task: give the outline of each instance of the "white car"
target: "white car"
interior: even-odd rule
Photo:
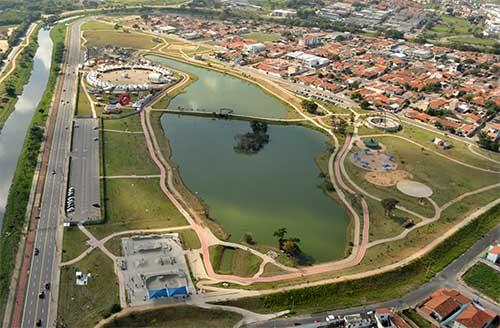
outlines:
[[[335,316],[330,314],[331,315],[329,315],[324,319],[328,322],[335,320]]]

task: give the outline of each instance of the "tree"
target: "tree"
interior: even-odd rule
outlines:
[[[248,244],[252,245],[256,243],[255,242],[251,233],[250,232],[246,232],[244,235],[244,241]]]
[[[370,109],[370,105],[368,101],[364,100],[362,100],[360,104],[360,107],[365,110],[369,110]]]
[[[12,80],[10,80],[6,83],[5,88],[5,90],[8,96],[11,97],[16,97],[17,95],[17,91],[15,86]]]
[[[302,108],[306,110],[308,113],[312,114],[316,114],[317,112],[318,105],[315,102],[305,99],[302,102]]]
[[[287,233],[287,229],[285,228],[280,228],[274,232],[273,235],[274,237],[278,238],[279,241],[283,241],[284,238]]]
[[[381,203],[384,209],[386,218],[387,217],[391,217],[392,216],[392,212],[396,207],[396,206],[399,202],[398,200],[391,198],[386,198],[381,201]]]
[[[286,239],[281,246],[281,249],[287,253],[292,255],[296,255],[300,254],[300,250],[298,246],[298,244],[300,241],[300,239],[298,238],[288,238],[290,239]]]
[[[479,146],[483,148],[491,151],[498,152],[500,147],[499,142],[492,139],[483,131],[478,132],[478,140],[477,142]]]

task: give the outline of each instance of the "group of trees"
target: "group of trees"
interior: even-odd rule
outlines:
[[[240,134],[236,136],[236,144],[234,148],[236,152],[248,154],[254,154],[260,151],[265,145],[269,143],[270,138],[267,132],[268,128],[267,123],[256,121],[251,121],[250,126],[252,131],[244,134]]]
[[[317,114],[318,104],[317,104],[313,101],[312,101],[305,99],[302,102],[302,108],[311,114]]]
[[[480,131],[477,136],[478,137],[478,141],[477,142],[479,146],[483,148],[491,151],[498,152],[500,147],[500,144],[498,140],[494,140],[489,137],[484,131]]]

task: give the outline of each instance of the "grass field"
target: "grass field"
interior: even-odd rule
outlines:
[[[151,49],[159,43],[154,42],[153,37],[147,35],[131,32],[124,32],[111,30],[109,31],[88,31],[84,32],[84,36],[88,41],[87,45],[92,46],[112,46],[124,48],[147,49]]]
[[[82,23],[81,29],[82,31],[86,31],[105,30],[114,30],[114,26],[111,24],[109,24],[102,22],[94,20],[89,20],[89,21],[83,24]]]
[[[181,306],[169,307],[150,311],[135,313],[123,318],[118,319],[104,326],[108,328],[137,327],[167,328],[225,328],[233,327],[242,317],[235,313],[218,310],[211,310],[183,305]]]
[[[463,279],[467,285],[479,291],[483,294],[489,297],[498,303],[500,300],[500,272],[483,263],[477,263],[464,274]]]
[[[242,250],[216,245],[209,248],[211,262],[215,272],[222,274],[232,274],[243,277],[252,277],[258,270],[262,259],[248,252]]]
[[[152,175],[159,174],[159,169],[150,157],[148,152],[145,138],[143,134],[137,134],[110,132],[103,132],[103,136],[105,159],[105,171],[107,176],[128,175]]]
[[[250,33],[242,35],[243,38],[247,39],[251,39],[257,42],[277,41],[278,40],[282,39],[281,35],[278,33],[271,33],[257,32],[253,32],[255,33]]]
[[[387,147],[388,152],[394,156],[395,160],[398,164],[398,168],[412,173],[413,179],[428,185],[433,189],[433,194],[431,198],[441,205],[449,201],[466,192],[471,191],[498,181],[498,174],[490,173],[472,169],[436,155],[428,151],[424,151],[419,147],[401,139],[388,137],[377,137],[380,142]],[[360,186],[372,194],[382,198],[392,197],[400,200],[402,205],[428,217],[433,215],[433,210],[430,204],[423,206],[419,204],[417,199],[402,194],[394,187],[378,187],[366,181],[363,176],[367,171],[356,167],[348,157],[344,163],[351,178]]]
[[[115,232],[137,229],[146,229],[165,228],[179,226],[187,224],[185,220],[174,206],[162,192],[159,185],[159,179],[155,178],[150,178],[146,179],[106,179],[106,192],[104,196],[106,209],[106,223],[99,225],[89,226],[88,229],[99,239]]]
[[[78,96],[77,101],[76,112],[76,116],[82,116],[91,117],[92,115],[92,110],[90,102],[86,94],[85,93],[81,83],[86,83],[80,80],[79,83]]]
[[[73,226],[64,229],[64,234],[62,256],[62,262],[65,262],[75,258],[85,251],[89,246],[85,243],[88,239],[86,235],[80,231],[79,227]]]
[[[473,32],[469,30],[469,24],[466,19],[458,17],[448,16],[444,15],[440,17],[441,23],[434,26],[429,30],[434,35],[438,38],[446,37],[447,36],[465,34]]]
[[[110,309],[113,304],[119,304],[119,291],[118,282],[114,272],[112,260],[107,257],[99,250],[95,250],[81,261],[73,265],[61,268],[61,274],[58,316],[63,323],[70,327],[94,327],[96,323],[109,314]],[[87,286],[77,286],[75,283],[75,274],[78,270],[84,273],[91,273],[91,277]]]
[[[126,117],[118,119],[103,119],[102,122],[103,129],[121,130],[122,131],[137,132],[142,131],[142,127],[140,121],[140,115],[131,115]]]
[[[458,36],[456,37],[451,37],[447,40],[454,42],[456,42],[464,44],[478,45],[488,47],[492,47],[499,43],[497,40],[492,39],[488,38],[483,38],[462,36]]]
[[[286,309],[290,309],[298,313],[315,312],[358,306],[398,298],[429,280],[469,248],[486,233],[496,226],[500,221],[499,211],[500,205],[498,205],[461,229],[445,241],[440,244],[425,256],[407,265],[389,272],[361,279],[341,282],[271,294],[266,296],[245,298],[233,301],[223,302],[223,304],[241,307],[255,312],[268,313]]]

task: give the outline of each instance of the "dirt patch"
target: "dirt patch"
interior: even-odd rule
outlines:
[[[389,171],[384,172],[380,171],[369,172],[365,174],[365,179],[369,182],[378,186],[387,187],[396,185],[399,181],[411,178],[412,176],[410,173],[404,170],[395,170]]]

